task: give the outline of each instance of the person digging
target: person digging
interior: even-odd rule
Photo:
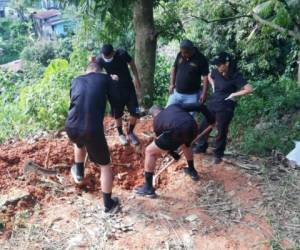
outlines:
[[[118,49],[114,50],[113,46],[110,44],[106,44],[102,47],[100,55],[96,59],[96,61],[100,67],[100,68],[104,68],[107,73],[113,75],[117,75],[119,79],[114,89],[115,95],[119,97],[112,107],[112,115],[116,121],[116,125],[118,133],[119,140],[122,145],[128,145],[128,139],[131,144],[136,145],[140,143],[137,137],[134,132],[135,125],[140,113],[137,97],[137,93],[140,94],[141,85],[139,77],[135,63],[132,57],[126,51],[122,49]],[[124,113],[125,105],[130,114],[130,118],[129,125],[126,137],[123,131],[122,118]],[[131,76],[129,69],[129,66],[134,76],[134,82]]]
[[[109,149],[104,135],[103,122],[105,111],[107,98],[113,103],[113,98],[111,88],[115,83],[109,75],[99,73],[100,69],[97,63],[91,62],[87,65],[86,73],[72,80],[70,95],[70,105],[67,118],[65,125],[66,131],[69,138],[74,144],[75,163],[71,169],[71,174],[76,184],[82,183],[84,176],[84,161],[87,153],[90,160],[101,167],[101,188],[103,196],[104,206],[104,212],[109,213],[114,213],[118,211],[120,206],[118,198],[112,198],[113,177]]]
[[[192,180],[197,181],[199,180],[199,175],[194,166],[193,154],[192,152],[191,145],[198,133],[198,127],[196,122],[192,115],[188,112],[201,112],[209,123],[213,124],[215,121],[213,117],[208,110],[205,105],[198,103],[183,103],[181,104],[173,104],[164,109],[156,105],[155,105],[149,110],[150,114],[154,117],[153,124],[154,131],[157,137],[151,144],[147,146],[145,153],[145,171],[144,175],[145,179],[145,183],[134,190],[137,194],[153,198],[156,196],[154,187],[153,186],[153,177],[155,169],[156,161],[162,154],[176,151],[181,146],[184,155],[187,161],[188,166],[184,169],[184,173],[191,177]]]

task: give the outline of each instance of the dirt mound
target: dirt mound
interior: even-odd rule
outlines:
[[[54,197],[58,197],[65,194],[65,192],[94,192],[98,195],[100,191],[100,169],[94,164],[88,161],[84,183],[73,190],[69,188],[75,186],[69,174],[70,168],[73,162],[73,146],[64,132],[59,137],[53,137],[36,139],[32,139],[0,145],[0,186],[1,194],[4,194],[13,187],[26,191],[31,199],[29,203],[27,198],[18,200],[15,204],[11,204],[0,211],[0,220],[6,225],[6,229],[11,229],[11,223],[10,219],[19,211],[32,207],[36,201],[44,203],[51,201]],[[137,125],[136,129],[136,133],[140,139],[140,145],[136,146],[129,145],[125,146],[120,145],[117,139],[113,119],[107,117],[104,122],[113,165],[114,181],[114,185],[127,190],[132,188],[143,181],[143,168],[145,147],[150,143],[152,139],[149,133],[151,133],[152,121],[148,119]],[[58,176],[47,176],[33,169],[29,174],[24,175],[24,168],[29,161],[31,161],[44,169],[57,171]]]

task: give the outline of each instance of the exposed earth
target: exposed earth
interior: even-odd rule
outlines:
[[[122,204],[122,212],[113,216],[103,215],[100,185],[100,171],[94,164],[88,163],[84,185],[76,187],[69,175],[70,167],[73,162],[73,148],[65,133],[58,133],[44,137],[19,141],[10,141],[0,146],[0,249],[208,249],[300,249],[300,176],[299,171],[283,164],[278,157],[266,160],[254,157],[228,156],[226,161],[218,166],[211,165],[211,155],[196,155],[195,164],[201,175],[201,181],[193,182],[181,172],[186,162],[182,159],[170,165],[159,177],[157,186],[158,198],[148,199],[134,195],[132,189],[143,182],[143,165],[145,148],[152,140],[152,121],[146,118],[138,123],[136,131],[141,142],[140,146],[123,146],[118,143],[112,119],[106,118],[105,123],[107,139],[110,147],[114,174],[114,195],[120,197]],[[33,169],[24,174],[24,167],[29,159],[43,168],[57,172],[57,175],[47,175]],[[157,165],[159,169],[172,161],[168,156],[159,160]]]

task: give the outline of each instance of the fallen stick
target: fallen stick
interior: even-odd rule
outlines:
[[[112,165],[117,166],[123,166],[129,168],[131,167],[131,164],[129,163],[112,163]]]
[[[40,174],[44,176],[55,176],[59,173],[55,170],[46,169],[40,166],[32,161],[27,161],[25,164],[24,168],[23,170],[25,175],[26,175],[31,172],[38,174]]]
[[[47,168],[48,167],[49,157],[51,149],[51,145],[50,143],[49,148],[45,159],[44,166]]]

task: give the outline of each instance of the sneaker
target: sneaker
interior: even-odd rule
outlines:
[[[78,165],[74,164],[71,168],[71,174],[76,184],[81,184],[83,180],[84,176],[84,167],[79,167]]]
[[[140,144],[139,143],[139,140],[138,139],[134,133],[129,133],[128,136],[128,138],[131,144],[136,145]]]
[[[213,161],[212,163],[216,165],[220,164],[222,162],[222,158],[220,157],[215,157],[214,156]]]
[[[191,170],[187,167],[186,167],[182,170],[184,170],[184,173],[190,176],[192,180],[196,181],[200,180],[200,177],[197,171],[195,170]]]
[[[105,207],[104,212],[107,213],[113,214],[117,213],[120,209],[120,202],[118,198],[117,197],[113,197],[112,200],[113,204],[112,204],[111,208],[109,208]]]
[[[127,145],[128,143],[128,142],[125,135],[124,134],[120,134],[122,135],[119,135],[119,140],[122,145]]]
[[[145,184],[143,185],[138,187],[134,189],[134,192],[137,194],[148,197],[149,198],[155,198],[156,196],[155,190],[152,186],[152,188],[150,188]]]

